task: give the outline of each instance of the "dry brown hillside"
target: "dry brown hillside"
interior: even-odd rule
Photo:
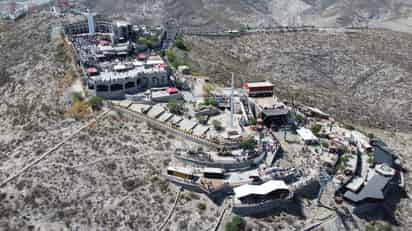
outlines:
[[[352,33],[314,32],[258,34],[229,38],[185,37],[191,49],[186,55],[186,59],[194,68],[228,84],[226,76],[217,73],[233,71],[236,75],[238,84],[243,80],[253,80],[266,79],[276,82],[276,94],[288,101],[296,97],[298,101],[321,108],[341,120],[370,126],[408,131],[412,131],[412,62],[412,35],[408,34],[381,30],[372,30],[362,32]]]

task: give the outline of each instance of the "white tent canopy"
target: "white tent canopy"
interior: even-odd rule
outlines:
[[[235,198],[240,198],[251,195],[266,195],[274,191],[279,190],[289,190],[288,186],[283,182],[285,181],[277,180],[272,180],[260,185],[250,185],[248,184],[244,185],[234,188]]]

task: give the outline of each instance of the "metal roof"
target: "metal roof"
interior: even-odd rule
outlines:
[[[209,173],[224,174],[225,172],[225,170],[220,168],[205,168],[201,171],[204,173]]]
[[[182,173],[188,175],[192,175],[194,174],[194,170],[191,168],[184,167],[178,166],[173,166],[175,167],[169,166],[167,169],[167,171],[173,171]]]
[[[319,140],[312,132],[312,131],[306,128],[303,127],[299,129],[298,128],[297,132],[299,136],[301,136],[304,141],[313,141],[313,140],[317,141]]]
[[[248,82],[247,85],[248,88],[259,87],[273,87],[274,85],[268,81],[265,81],[261,82]]]
[[[382,175],[378,173],[373,169],[370,169],[369,174],[368,173],[369,178],[365,186],[357,193],[355,193],[351,191],[347,191],[344,195],[345,198],[350,200],[354,202],[358,202],[362,201],[366,199],[384,199],[384,195],[383,191],[385,187],[392,178],[392,176],[387,177]]]
[[[266,116],[270,116],[268,117],[275,116],[284,116],[288,114],[289,110],[285,108],[281,109],[265,109],[261,112]]]
[[[284,181],[276,180],[272,180],[260,185],[248,185],[250,184],[243,185],[239,187],[234,188],[235,198],[240,198],[251,195],[266,195],[274,191],[279,190],[289,190],[288,186],[286,185]]]

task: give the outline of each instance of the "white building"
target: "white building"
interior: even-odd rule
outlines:
[[[303,127],[297,130],[298,135],[302,138],[302,139],[305,143],[306,144],[310,145],[313,144],[319,144],[319,138],[314,135],[311,130]]]

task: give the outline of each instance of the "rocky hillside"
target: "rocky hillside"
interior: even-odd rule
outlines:
[[[4,181],[70,135],[86,122],[95,116],[97,112],[92,112],[82,119],[75,119],[66,113],[67,105],[65,93],[75,78],[68,49],[59,38],[55,39],[50,36],[51,27],[58,24],[60,19],[46,16],[31,16],[12,23],[0,23],[0,99],[0,230],[14,231],[29,230],[43,231],[56,230],[155,230],[164,220],[176,196],[178,188],[160,177],[161,169],[167,165],[176,146],[184,147],[185,143],[151,128],[146,123],[122,116],[112,112],[96,124],[89,126],[58,148],[44,159],[4,186]],[[209,230],[209,225],[217,221],[219,208],[204,197],[184,192],[175,212],[176,216],[167,226],[172,230]]]
[[[256,34],[233,38],[223,38],[185,37],[191,49],[185,59],[196,69],[217,79],[227,83],[227,76],[217,73],[233,71],[236,75],[239,85],[241,80],[250,80],[267,79],[275,82],[277,94],[288,101],[297,100],[320,108],[330,113],[339,119],[374,127],[389,128],[407,131],[411,131],[412,105],[412,72],[411,65],[412,35],[380,30],[355,33],[312,32],[267,34]]]
[[[240,27],[240,25],[259,26],[288,25],[304,24],[324,26],[335,26],[364,25],[385,27],[397,30],[409,31],[412,24],[412,2],[405,0],[347,0],[343,1],[333,0],[264,0],[260,1],[246,0],[141,0],[134,1],[126,0],[113,1],[106,0],[85,1],[86,5],[99,12],[115,16],[124,16],[132,20],[157,24],[176,19],[180,25],[215,29]]]

